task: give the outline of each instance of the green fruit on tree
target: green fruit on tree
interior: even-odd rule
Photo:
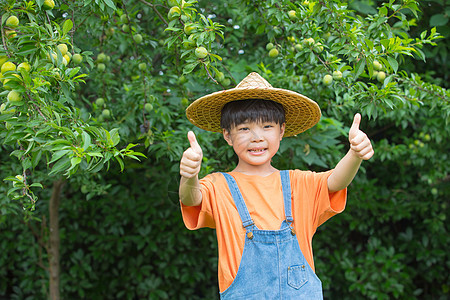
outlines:
[[[130,28],[128,24],[123,24],[122,27],[122,31],[127,33],[128,31],[129,33]]]
[[[0,68],[8,59],[8,57],[4,55],[1,55],[0,58]]]
[[[188,81],[186,77],[183,75],[181,75],[178,79],[178,83],[183,84],[187,82]]]
[[[55,4],[56,3],[52,0],[45,0],[42,6],[44,9],[45,10],[50,10],[54,8]]]
[[[305,45],[312,46],[315,44],[315,40],[312,38],[306,38],[308,39],[304,39],[303,42]]]
[[[289,19],[291,20],[295,20],[297,18],[296,15],[296,11],[294,10],[290,10],[288,13]]]
[[[189,101],[188,98],[184,97],[181,99],[181,104],[182,106],[186,107],[189,105]]]
[[[5,30],[5,34],[9,40],[10,39],[11,39],[17,36],[17,34],[15,30]]]
[[[195,42],[193,34],[192,36],[191,34],[188,38],[183,41],[183,48],[186,49],[190,49],[195,47],[196,46],[196,42]]]
[[[303,47],[301,44],[297,44],[293,47],[295,47],[295,50],[300,51],[304,48]]]
[[[81,190],[81,191],[83,194],[87,194],[89,192],[89,188],[85,185],[82,185]]]
[[[327,74],[327,75],[324,76],[322,81],[324,82],[322,83],[328,86],[332,84],[333,80],[333,79],[332,75]]]
[[[185,34],[189,35],[194,31],[195,31],[196,28],[193,26],[191,25],[193,24],[185,24],[184,26],[184,30]]]
[[[272,48],[269,52],[269,57],[274,58],[278,56],[279,55],[279,51],[275,48]]]
[[[111,115],[110,111],[109,109],[105,109],[102,111],[102,115],[104,119],[109,119]]]
[[[270,51],[273,47],[274,49],[274,44],[270,42],[266,45],[266,50]]]
[[[76,53],[76,54],[73,55],[72,59],[75,64],[80,64],[82,62],[83,58],[81,54]]]
[[[6,72],[11,71],[15,71],[16,69],[16,65],[14,63],[10,62],[5,62],[1,67],[1,73],[4,74]]]
[[[7,110],[6,109],[6,103],[2,103],[4,104],[1,104],[0,109],[0,114],[4,115],[5,114],[13,114],[17,111],[15,110],[17,109],[11,108]]]
[[[20,93],[14,90],[13,90],[9,92],[7,96],[7,100],[10,102],[17,102],[21,101],[22,98]]]
[[[111,36],[115,33],[115,29],[112,27],[111,27],[107,29],[105,33],[106,33],[107,36]]]
[[[28,72],[31,70],[31,67],[29,63],[28,62],[24,62],[22,63],[17,66],[17,69],[18,71],[22,69]]]
[[[129,22],[129,20],[127,14],[122,14],[120,17],[120,21],[125,24],[128,24]]]
[[[140,44],[143,40],[143,38],[141,34],[136,34],[133,36],[133,40],[138,44]]]
[[[323,45],[319,42],[315,44],[314,47],[314,51],[317,53],[321,53],[324,49]]]
[[[68,52],[68,46],[65,44],[59,44],[57,47],[63,56]]]
[[[342,72],[338,70],[334,71],[332,75],[334,80],[338,80],[342,79]]]
[[[222,82],[225,78],[224,73],[219,71],[218,73],[217,71],[216,77],[219,82]]]
[[[373,68],[378,71],[382,70],[383,68],[382,64],[376,60],[374,60],[373,63]]]
[[[98,98],[97,98],[95,102],[97,106],[101,107],[102,106],[106,103],[105,102],[104,98],[100,98],[102,97]]]
[[[71,59],[69,55],[67,54],[66,53],[63,57],[63,62],[66,61],[65,65],[67,65],[70,61]]]
[[[171,8],[168,13],[168,18],[170,21],[175,19],[181,15],[181,10],[178,6],[175,6],[171,7]]]
[[[208,52],[206,48],[202,46],[195,48],[195,53],[196,57],[201,59],[205,58],[208,54]]]
[[[138,66],[139,70],[144,71],[147,69],[147,64],[145,63],[140,63]]]
[[[10,16],[6,21],[6,26],[9,27],[14,28],[18,26],[19,24],[19,19],[15,16]]]
[[[380,71],[375,71],[377,70],[373,71],[372,78],[376,79],[379,72]]]
[[[47,58],[49,62],[56,61],[57,61],[57,54],[53,52],[49,52],[51,53],[47,53]]]
[[[377,77],[376,77],[379,82],[383,82],[384,81],[386,77],[386,73],[382,71],[379,71],[377,75]]]
[[[226,78],[221,82],[223,86],[229,86],[231,84],[231,80],[228,78]]]
[[[97,66],[98,71],[100,72],[104,72],[106,68],[106,65],[103,63],[99,63]]]
[[[107,59],[107,55],[103,53],[99,53],[101,54],[98,54],[97,58],[97,62],[100,63],[102,63],[106,61]]]
[[[168,5],[172,7],[173,6],[177,6],[178,5],[177,0],[169,0],[167,1]]]
[[[144,108],[144,110],[148,113],[150,113],[153,109],[153,105],[150,103],[145,103]]]

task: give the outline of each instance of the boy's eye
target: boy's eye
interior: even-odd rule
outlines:
[[[270,128],[275,127],[273,125],[269,124],[267,125],[265,125],[264,128]]]
[[[238,131],[246,131],[250,129],[247,127],[242,127],[238,129],[240,130]]]

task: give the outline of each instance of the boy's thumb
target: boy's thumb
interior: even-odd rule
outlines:
[[[190,131],[188,133],[188,139],[190,143],[190,147],[195,151],[197,152],[201,152],[202,151],[200,146],[197,141],[194,132]]]
[[[359,130],[359,126],[361,121],[361,116],[358,112],[356,115],[355,113],[354,119],[352,125],[350,129],[351,134],[352,133],[358,130]]]

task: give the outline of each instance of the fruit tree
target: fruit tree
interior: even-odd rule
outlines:
[[[321,171],[332,168],[347,149],[346,136],[353,114],[359,111],[363,117],[361,125],[372,139],[376,154],[372,161],[365,163],[349,189],[347,210],[321,227],[314,243],[317,273],[322,280],[326,298],[376,299],[447,298],[450,290],[446,277],[448,267],[448,202],[445,198],[449,193],[449,123],[450,117],[448,65],[448,4],[441,0],[274,1],[118,0],[74,1],[50,0],[1,0],[0,91],[1,192],[0,205],[0,298],[102,299],[213,299],[217,297],[215,236],[209,231],[188,232],[182,225],[177,197],[179,160],[188,143],[186,133],[194,129],[204,152],[201,174],[234,169],[235,157],[220,135],[196,129],[186,120],[185,109],[194,99],[212,92],[233,87],[251,71],[257,71],[274,86],[297,91],[316,101],[323,111],[320,123],[300,136],[284,139],[273,163],[279,169],[297,168]]]

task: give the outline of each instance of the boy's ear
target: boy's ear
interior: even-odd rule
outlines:
[[[285,130],[286,126],[286,123],[284,123],[280,125],[280,141],[281,141],[284,135]]]
[[[232,141],[230,136],[230,132],[224,128],[223,129],[223,136],[224,138],[230,146],[233,146]]]

